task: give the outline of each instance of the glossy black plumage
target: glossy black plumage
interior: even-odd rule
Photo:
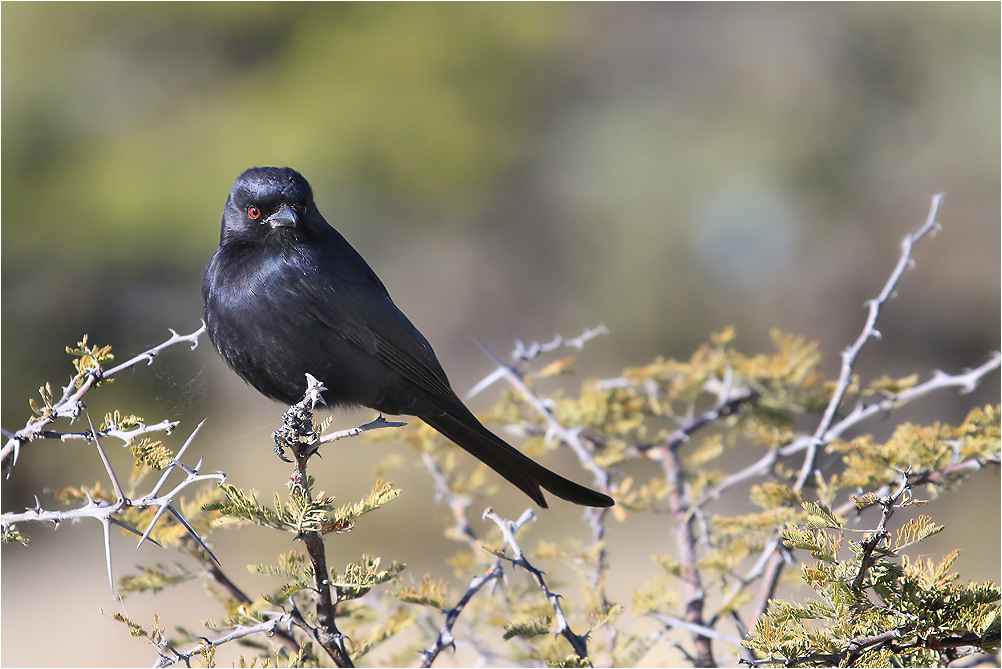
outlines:
[[[588,506],[612,506],[611,498],[567,480],[531,460],[485,428],[456,396],[429,343],[392,302],[381,281],[357,252],[317,211],[309,183],[293,169],[264,167],[247,170],[236,180],[224,209],[220,245],[206,269],[203,284],[204,312],[210,338],[225,361],[246,381],[269,398],[288,404],[297,402],[305,392],[307,371],[327,386],[323,398],[332,406],[365,406],[384,413],[415,415],[495,470],[543,507],[547,506],[540,487],[567,501]]]

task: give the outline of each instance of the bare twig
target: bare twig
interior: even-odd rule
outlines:
[[[159,651],[159,659],[153,666],[159,668],[168,667],[180,661],[189,667],[191,658],[209,648],[215,648],[229,642],[259,634],[270,636],[280,631],[280,625],[291,626],[293,616],[289,613],[274,613],[272,618],[257,625],[251,626],[236,625],[229,633],[213,640],[201,636],[201,642],[198,646],[187,651],[178,651],[165,642]],[[165,650],[169,652],[171,656],[163,654]]]
[[[740,646],[742,639],[735,636],[726,634],[704,625],[697,625],[687,621],[657,613],[651,613],[649,616],[663,623],[668,627],[676,627],[686,629],[690,631],[694,634],[723,641]]]
[[[570,643],[578,657],[584,660],[588,659],[587,642],[587,635],[577,635],[571,629],[566,619],[560,603],[560,596],[549,589],[545,582],[542,572],[529,563],[514,536],[515,531],[530,519],[536,519],[532,509],[527,509],[518,520],[513,522],[502,518],[495,513],[492,508],[488,508],[484,511],[483,518],[492,520],[501,530],[504,540],[512,549],[514,556],[508,559],[513,564],[522,568],[530,574],[546,597],[554,611],[557,623],[557,628],[554,633],[564,636]]]
[[[339,440],[343,438],[352,437],[356,436],[364,432],[376,429],[401,427],[406,426],[407,422],[388,421],[381,414],[375,419],[367,424],[326,434],[319,438],[319,443],[327,443]]]
[[[456,646],[452,631],[454,626],[465,607],[476,593],[487,584],[504,576],[499,560],[486,573],[473,578],[465,594],[453,608],[445,611],[446,619],[439,631],[435,641],[432,646],[422,652],[422,658],[421,667],[430,667],[443,649]]]
[[[165,420],[153,425],[147,425],[140,423],[138,427],[131,430],[120,430],[116,424],[112,424],[107,428],[93,432],[89,431],[77,432],[61,432],[49,430],[43,430],[36,435],[37,438],[52,439],[58,439],[63,442],[75,440],[91,440],[96,433],[100,438],[107,437],[117,438],[128,444],[132,442],[137,438],[150,433],[162,431],[169,435],[178,426],[178,421]]]
[[[542,344],[535,342],[526,347],[520,339],[515,339],[515,347],[511,355],[510,366],[517,368],[521,363],[531,361],[543,353],[547,353],[562,347],[572,348],[579,351],[583,350],[585,342],[602,335],[609,334],[609,330],[603,323],[594,328],[586,329],[577,338],[567,339],[558,334],[549,342]],[[498,380],[506,376],[500,367],[479,381],[467,394],[465,398],[469,399],[478,394]],[[486,347],[480,340],[474,340],[482,348]]]
[[[579,351],[583,350],[585,343],[599,336],[610,334],[608,329],[604,324],[600,324],[594,328],[587,328],[576,338],[565,338],[558,334],[549,342],[542,344],[535,342],[526,347],[521,340],[516,339],[515,348],[511,356],[511,360],[513,365],[523,361],[529,361],[544,353],[550,352],[561,347],[572,348]]]
[[[832,397],[808,447],[808,452],[793,489],[800,491],[813,473],[818,446],[834,422],[835,417],[850,383],[856,361],[865,344],[872,338],[881,338],[880,332],[876,328],[877,320],[885,303],[894,296],[897,285],[906,268],[915,264],[910,254],[916,242],[939,226],[936,220],[938,209],[944,196],[940,193],[932,197],[930,208],[925,222],[916,232],[905,236],[901,243],[901,253],[898,262],[884,286],[876,298],[867,302],[868,314],[864,327],[855,343],[842,353],[842,364],[837,384]]]

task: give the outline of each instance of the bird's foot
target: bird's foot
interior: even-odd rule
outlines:
[[[285,448],[283,444],[276,438],[274,446],[274,450],[275,452],[281,460],[287,463],[292,463],[293,461],[287,458],[284,451]]]

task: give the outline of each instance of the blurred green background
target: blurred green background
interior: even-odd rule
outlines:
[[[932,193],[946,191],[941,233],[916,248],[916,269],[906,274],[857,370],[865,376],[959,371],[982,362],[1000,343],[1000,9],[998,3],[848,4],[844,5],[586,4],[3,3],[2,8],[2,426],[15,431],[29,418],[27,401],[43,382],[64,385],[71,369],[62,349],[88,333],[92,342],[113,345],[119,361],[163,340],[169,328],[189,333],[199,326],[201,273],[218,242],[222,205],[237,174],[253,165],[291,165],[311,180],[321,212],[368,259],[400,306],[431,341],[460,395],[491,369],[471,335],[505,355],[515,338],[542,340],[605,322],[612,334],[591,343],[578,362],[582,375],[613,376],[658,354],[685,358],[712,331],[734,323],[745,351],[766,351],[771,326],[819,340],[832,372],[898,257],[900,238],[924,219]],[[108,596],[96,523],[60,529],[30,528],[35,548],[3,548],[2,664],[148,665],[152,651],[96,610],[119,610]],[[181,437],[208,417],[191,455],[268,497],[286,478],[268,443],[282,409],[264,400],[225,369],[206,339],[196,352],[174,351],[118,379],[88,402],[93,415],[117,408],[155,421],[179,417]],[[435,539],[442,515],[416,456],[398,448],[415,466],[391,477],[408,495],[408,505],[390,505],[338,544],[334,564],[366,552],[406,562],[417,581],[426,570],[446,573]],[[955,526],[936,539],[944,552],[962,545],[961,574],[999,580],[999,478],[985,471],[963,492],[931,506],[937,520],[962,522],[973,499],[986,500],[984,532]],[[35,443],[25,450],[12,479],[3,482],[3,510],[17,510],[47,487],[103,481],[94,452],[80,444]],[[671,550],[662,517],[614,535],[614,593],[623,599],[654,571],[649,553]],[[370,489],[373,466],[398,446],[354,441],[323,461],[320,486],[345,501]],[[914,421],[959,421],[973,405],[1000,401],[997,373],[972,395],[937,394],[901,412]],[[125,608],[142,623],[159,607],[170,626],[217,614],[194,586],[186,600],[130,598]],[[116,568],[169,559],[116,537]],[[530,536],[548,537],[578,516],[564,505],[547,513]],[[235,564],[266,560],[285,545],[220,554]],[[61,646],[50,644],[52,610],[75,622]],[[505,489],[494,506],[515,517],[527,502]],[[547,463],[584,481],[569,458]],[[474,411],[489,408],[493,390],[473,401]],[[362,413],[337,418],[347,426],[369,418]],[[237,577],[255,592],[253,576]]]

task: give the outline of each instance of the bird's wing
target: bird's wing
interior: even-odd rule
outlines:
[[[428,391],[443,400],[458,401],[445,373],[427,340],[394,304],[377,278],[377,285],[360,286],[356,283],[341,283],[336,288],[327,283],[318,287],[307,281],[301,282],[310,298],[310,312],[322,323],[352,343],[381,361],[413,384]]]

